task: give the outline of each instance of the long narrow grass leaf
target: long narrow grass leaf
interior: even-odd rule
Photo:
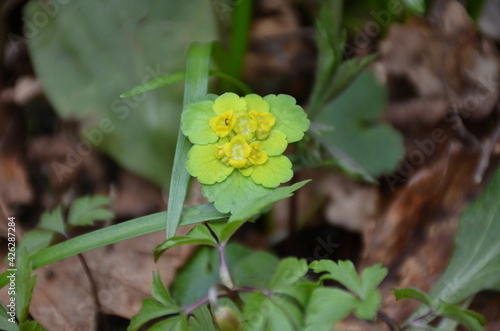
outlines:
[[[34,269],[42,267],[80,253],[128,239],[159,231],[164,230],[164,221],[167,212],[160,212],[135,219],[88,233],[60,243],[42,250],[32,255],[31,259]],[[218,212],[212,204],[207,204],[190,207],[187,207],[183,209],[180,221],[181,226],[193,224],[213,220],[220,220],[228,217],[228,215]],[[8,281],[7,277],[8,271],[0,275],[0,287],[5,286]]]
[[[166,235],[167,239],[175,236],[180,220],[181,214],[188,188],[190,177],[186,169],[187,154],[191,146],[190,143],[179,128],[175,155],[170,184],[166,225]],[[211,44],[193,43],[190,47],[188,52],[186,68],[186,75],[183,110],[191,103],[201,100],[207,93]]]

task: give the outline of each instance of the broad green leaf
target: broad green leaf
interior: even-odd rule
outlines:
[[[259,292],[251,295],[247,301],[243,313],[243,330],[253,331],[258,330],[272,331],[273,330],[298,330],[302,323],[302,315],[293,304],[276,297],[266,297],[263,293]]]
[[[355,311],[355,314],[358,318],[366,320],[374,320],[380,307],[381,301],[381,296],[379,290],[373,290],[367,294],[366,298],[362,301],[358,301]]]
[[[291,161],[284,155],[280,155],[278,156],[270,157],[264,164],[260,165],[255,165],[252,172],[250,176],[253,181],[258,184],[262,185],[267,188],[274,188],[280,185],[280,184],[288,182],[293,176],[292,165]]]
[[[81,235],[53,246],[47,248],[33,254],[31,260],[35,269],[63,259],[89,250],[108,245],[131,238],[163,230],[165,226],[165,222],[166,212],[160,212],[117,224],[112,226]],[[229,215],[221,213],[214,208],[213,204],[207,204],[184,208],[181,217],[180,225],[189,225],[214,220],[227,219]],[[7,271],[0,275],[0,288],[8,284]]]
[[[47,331],[46,329],[37,322],[35,321],[28,321],[30,322],[25,322],[20,325],[19,330],[20,331]]]
[[[106,196],[95,195],[93,196],[89,196],[81,197],[77,199],[73,202],[69,211],[68,218],[68,223],[74,226],[79,226],[92,225],[96,221],[105,220],[109,219],[113,217],[113,213],[104,207],[108,206],[112,202],[110,198]]]
[[[210,120],[216,115],[212,108],[214,102],[210,100],[202,100],[195,103],[188,105],[186,109],[183,112],[181,119],[181,126],[183,134],[187,136],[190,141],[194,144],[200,144],[204,145],[208,144],[215,143],[219,138],[210,126]]]
[[[167,307],[174,306],[172,307],[178,307],[175,303],[171,297],[162,280],[159,271],[157,271],[153,273],[153,281],[151,293],[156,300],[162,304]]]
[[[212,14],[210,2],[199,0],[190,1],[134,0],[84,1],[66,1],[57,5],[57,14],[44,16],[48,21],[41,26],[25,25],[30,55],[45,92],[58,113],[63,118],[87,119],[88,126],[82,130],[82,138],[93,147],[104,151],[120,164],[164,187],[168,185],[168,175],[171,171],[182,104],[182,85],[173,85],[163,89],[121,100],[118,95],[131,87],[156,78],[184,70],[186,49],[192,41],[210,41],[216,38],[216,20]],[[24,22],[31,22],[43,12],[37,1],[30,1],[26,7]],[[72,155],[79,161],[85,157],[74,151]],[[59,175],[64,176],[64,171],[73,171],[69,166]],[[66,167],[66,162],[60,166]]]
[[[210,232],[208,228],[204,225],[197,225],[190,230],[186,236],[177,236],[169,239],[160,245],[155,249],[155,260],[157,260],[167,249],[178,246],[183,245],[207,245],[215,247],[217,246],[217,242]]]
[[[232,214],[229,220],[230,224],[232,222],[245,221],[249,219],[256,214],[260,213],[268,207],[272,205],[277,202],[292,196],[294,192],[302,187],[311,180],[305,180],[294,184],[290,186],[277,188],[271,191],[267,194],[247,201],[243,204],[234,212]]]
[[[210,287],[219,282],[218,271],[219,263],[217,250],[210,247],[201,247],[193,256],[190,260],[178,273],[174,283],[171,288],[171,293],[176,302],[184,306],[192,303],[207,295]],[[265,252],[256,252],[239,245],[229,243],[226,247],[226,252],[227,262],[235,283],[240,286],[261,286],[270,282],[273,273],[278,263],[278,259],[274,256]]]
[[[217,331],[216,327],[214,326],[214,322],[210,311],[206,305],[200,308],[195,310],[193,314],[189,319],[189,331]]]
[[[29,307],[34,287],[36,280],[36,276],[30,277],[33,270],[31,261],[27,251],[17,251],[16,268],[16,272],[10,272],[11,277],[14,276],[15,284],[15,292],[14,292],[16,311],[16,316],[20,324],[28,320]]]
[[[191,178],[186,168],[187,157],[191,144],[179,128],[177,134],[177,140],[173,165],[171,173],[171,180],[170,184],[166,225],[166,239],[174,237],[180,222],[182,210],[187,193],[190,178]],[[193,43],[189,48],[186,63],[186,78],[184,90],[183,109],[185,109],[188,105],[199,101],[205,97],[207,93],[208,83],[208,73],[210,60],[211,44]]]
[[[322,280],[327,279],[336,280],[348,289],[357,295],[362,299],[365,299],[362,286],[360,282],[358,274],[352,262],[350,261],[339,261],[336,263],[330,260],[321,260],[317,261],[313,261],[309,266],[314,272],[318,273],[327,272],[319,278]]]
[[[474,312],[468,310],[462,309],[456,306],[440,301],[439,306],[438,312],[441,316],[452,319],[458,322],[463,325],[467,328],[472,331],[487,331],[483,326],[485,322],[484,317]]]
[[[30,254],[33,254],[40,251],[45,248],[49,247],[51,242],[54,237],[54,232],[49,230],[40,230],[36,229],[28,232],[22,237],[21,241],[17,247],[18,250],[26,249]]]
[[[315,121],[334,127],[333,131],[321,133],[327,144],[339,149],[369,174],[375,177],[391,172],[395,169],[404,153],[401,134],[389,125],[381,122],[382,113],[387,103],[387,91],[376,79],[373,74],[366,71],[358,76],[349,87],[333,101],[327,104]],[[327,151],[333,149],[326,146]]]
[[[141,309],[138,314],[132,317],[129,327],[128,326],[127,331],[136,331],[140,329],[143,325],[152,320],[161,317],[169,315],[179,313],[179,307],[167,307],[162,304],[151,298],[147,298],[143,300]]]
[[[150,331],[187,331],[188,329],[186,318],[186,317],[182,315],[177,315],[179,316],[174,316],[156,324],[147,330]]]
[[[429,295],[454,305],[482,290],[500,290],[500,242],[497,237],[500,232],[500,205],[498,201],[500,194],[500,170],[497,170],[483,192],[465,211],[461,216],[453,254],[449,265]]]
[[[244,176],[238,171],[234,171],[224,182],[213,185],[204,185],[202,190],[203,194],[208,201],[215,202],[215,206],[221,213],[235,212],[243,206],[244,206],[247,201],[256,199],[264,196],[272,191],[272,190],[254,183],[251,179]]]
[[[383,268],[381,264],[377,264],[370,267],[364,269],[361,275],[361,283],[362,289],[364,294],[367,295],[376,289],[382,281],[386,276],[388,272],[387,268]]]
[[[282,260],[275,273],[271,282],[270,288],[274,290],[285,288],[296,283],[298,281],[303,277],[304,277],[308,270],[308,266],[305,259],[298,259],[293,257],[289,257]]]
[[[305,331],[331,331],[336,323],[343,319],[356,308],[357,300],[350,294],[345,291],[339,289],[333,288],[318,287],[312,292],[310,301],[305,313]]]
[[[65,232],[65,227],[63,218],[62,214],[62,210],[61,205],[51,212],[47,211],[42,214],[40,221],[38,224],[39,228],[51,231],[62,234],[66,233]]]
[[[261,331],[266,330],[265,326],[267,321],[268,308],[263,305],[267,300],[264,294],[260,292],[258,292],[250,295],[244,307],[243,314],[244,331]]]
[[[273,129],[284,133],[288,142],[291,143],[296,142],[302,139],[304,135],[304,132],[308,130],[310,123],[304,110],[296,104],[296,100],[292,97],[288,95],[281,94],[279,95],[268,95],[264,97],[264,100],[268,102],[270,107],[270,111],[276,118],[276,123],[273,128]]]
[[[397,301],[404,299],[412,300],[413,299],[425,304],[430,307],[432,306],[432,301],[427,295],[420,291],[415,289],[409,288],[404,288],[402,289],[392,289],[396,298]]]

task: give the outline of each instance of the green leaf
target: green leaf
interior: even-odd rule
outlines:
[[[221,213],[235,212],[248,201],[256,199],[265,195],[272,190],[254,183],[251,179],[244,176],[238,171],[233,171],[233,173],[224,181],[220,183],[212,185],[204,185],[202,191],[204,196],[208,201],[215,202],[215,206]]]
[[[17,331],[19,330],[19,326],[17,325],[17,321],[15,321],[15,315],[13,312],[11,317],[8,312],[8,308],[4,305],[4,303],[0,301],[0,328],[1,330],[10,331]],[[8,320],[11,319],[11,321]]]
[[[166,331],[164,330],[173,331],[187,331],[188,329],[187,322],[185,316],[181,315],[171,317],[163,321],[156,324],[147,330],[150,331]]]
[[[497,237],[500,232],[500,205],[497,200],[500,195],[500,170],[497,170],[483,192],[465,211],[461,216],[453,254],[449,264],[430,294],[436,298],[452,304],[458,303],[476,293],[487,289],[500,290],[500,279],[498,275],[500,271],[500,242]]]
[[[348,289],[356,294],[361,298],[365,299],[362,286],[360,282],[359,277],[352,262],[350,261],[338,261],[338,264],[330,260],[321,260],[319,261],[313,261],[309,266],[315,273],[328,272],[320,277],[321,280],[329,279],[337,281]]]
[[[216,235],[219,241],[219,242],[223,243],[227,242],[234,233],[245,223],[246,223],[246,220],[242,221],[228,222],[227,221],[223,222],[216,221],[212,222],[209,223],[209,225],[212,230]]]
[[[213,144],[207,145],[195,145],[190,148],[188,155],[189,158],[187,162],[186,167],[191,176],[196,177],[200,183],[211,185],[224,181],[235,169],[235,168],[226,165],[217,157],[215,153],[217,145]]]
[[[382,267],[382,264],[377,264],[370,267],[364,269],[361,275],[361,282],[363,293],[367,295],[376,289],[386,276],[387,276],[388,270]]]
[[[260,165],[255,165],[252,172],[250,177],[255,183],[260,184],[267,188],[275,188],[281,184],[289,181],[293,177],[292,164],[290,160],[284,155],[280,155],[278,156],[270,157],[264,164]]]
[[[36,276],[30,277],[33,270],[31,262],[27,251],[24,250],[17,253],[15,277],[15,292],[14,292],[16,311],[16,316],[20,324],[27,321],[29,308],[34,286],[36,281]],[[10,272],[11,277],[15,272]]]
[[[261,331],[266,330],[266,318],[269,313],[267,307],[263,306],[266,301],[265,294],[258,292],[250,295],[244,307],[243,314],[244,331]]]
[[[350,294],[345,291],[339,289],[333,288],[317,287],[312,293],[309,304],[306,309],[305,320],[305,331],[331,331],[336,323],[343,319],[356,308],[358,301]]]
[[[336,148],[340,150],[369,174],[374,177],[393,171],[397,166],[404,152],[401,134],[389,125],[380,122],[383,111],[387,103],[387,91],[376,79],[373,74],[365,71],[340,95],[332,102],[328,103],[325,108],[317,117],[315,121],[334,127],[334,131],[321,133],[327,144],[326,151]],[[332,144],[333,148],[327,146]]]
[[[147,298],[143,300],[142,306],[140,312],[136,315],[132,317],[129,327],[128,326],[127,331],[136,331],[140,329],[143,325],[152,320],[158,318],[172,314],[175,314],[179,312],[179,308],[175,307],[167,307],[162,304],[151,298]]]
[[[166,239],[174,237],[180,222],[182,210],[187,193],[190,176],[186,169],[187,157],[191,145],[179,127],[177,138],[174,161],[171,176],[168,204],[169,208],[167,212],[166,229]],[[211,48],[210,44],[193,43],[190,47],[188,52],[186,64],[186,78],[184,91],[183,110],[189,105],[203,99],[207,93],[208,83],[208,74]]]
[[[483,326],[485,321],[482,316],[474,312],[467,310],[462,309],[453,305],[446,303],[441,300],[439,306],[438,312],[441,316],[452,319],[458,322],[463,325],[467,328],[472,331],[487,331]]]
[[[38,225],[39,228],[59,233],[65,235],[65,227],[63,218],[62,214],[62,210],[61,205],[51,212],[47,211],[42,214],[40,221]]]
[[[20,325],[19,330],[20,331],[47,331],[46,329],[37,322],[35,321],[28,321],[30,322],[25,322]]]
[[[193,314],[189,319],[189,331],[217,331],[214,325],[214,322],[210,311],[206,305],[195,310]]]
[[[415,289],[409,288],[404,288],[402,289],[392,289],[396,298],[397,301],[404,299],[413,300],[411,299],[416,300],[430,307],[432,306],[432,301],[427,295],[420,291]]]
[[[262,196],[252,199],[248,200],[243,204],[235,211],[234,211],[229,219],[229,223],[241,221],[245,221],[249,219],[253,216],[260,213],[268,207],[272,205],[281,200],[291,197],[295,191],[299,189],[312,180],[305,180],[289,186],[277,188]]]
[[[158,77],[154,79],[137,86],[126,92],[120,94],[120,98],[126,98],[144,93],[165,86],[185,80],[185,71],[180,72],[174,73],[169,75]]]
[[[193,256],[187,264],[179,271],[171,288],[171,293],[176,302],[184,306],[192,303],[207,295],[210,287],[219,282],[218,271],[219,262],[217,250],[210,247],[201,247]],[[228,266],[232,273],[235,283],[242,286],[261,286],[270,282],[273,273],[279,261],[275,256],[265,252],[255,252],[240,245],[229,243],[226,247],[226,254]]]
[[[158,246],[155,250],[155,260],[157,260],[167,249],[178,246],[183,245],[207,245],[215,247],[217,246],[217,241],[211,234],[208,228],[204,225],[197,225],[190,230],[186,236],[178,236],[171,238],[167,240],[163,243]]]
[[[279,265],[271,283],[270,288],[274,290],[281,289],[294,284],[298,281],[303,277],[304,277],[308,270],[308,266],[305,259],[298,259],[293,257],[282,259]]]
[[[212,108],[214,102],[209,100],[201,100],[201,101],[188,105],[186,109],[183,111],[181,119],[181,128],[184,135],[187,136],[191,143],[204,145],[208,144],[215,143],[219,138],[209,124],[211,119],[216,116],[216,115]]]
[[[291,143],[296,142],[302,139],[304,135],[304,132],[308,130],[310,123],[305,112],[300,106],[296,104],[296,100],[292,97],[288,95],[281,94],[279,95],[266,95],[263,99],[269,103],[270,111],[276,118],[276,123],[272,129],[283,132],[286,136],[288,142]]]
[[[63,259],[89,250],[108,245],[131,238],[159,231],[164,230],[166,212],[160,212],[117,224],[112,226],[81,235],[45,249],[32,255],[31,260],[35,269]],[[180,225],[189,225],[213,220],[226,219],[229,215],[218,212],[211,203],[197,206],[183,208]],[[0,288],[8,284],[7,271],[0,275]]]
[[[250,295],[244,308],[243,315],[244,330],[252,331],[257,330],[298,330],[302,323],[302,313],[291,303],[277,297],[266,297],[261,291]]]
[[[179,309],[171,297],[162,280],[159,271],[157,271],[153,273],[153,275],[152,294],[155,299],[162,304],[167,307],[175,307]]]
[[[28,232],[22,237],[21,241],[17,247],[18,250],[26,249],[31,255],[44,249],[50,246],[51,241],[54,237],[54,232],[49,230],[39,230],[35,229]]]
[[[93,225],[94,221],[106,220],[111,218],[114,216],[112,212],[107,209],[103,208],[111,204],[111,200],[109,197],[100,195],[96,195],[92,196],[87,196],[76,199],[72,204],[68,216],[68,223],[74,226],[80,226]]]
[[[133,86],[169,74],[185,70],[185,53],[191,41],[212,41],[216,36],[216,18],[212,15],[210,2],[199,0],[185,2],[179,1],[146,0],[138,2],[134,0],[109,0],[104,3],[98,0],[59,2],[56,15],[43,15],[48,21],[36,28],[27,39],[31,58],[48,98],[62,118],[90,118],[89,127],[83,129],[82,137],[94,147],[102,150],[123,166],[163,186],[167,187],[171,170],[182,105],[182,88],[181,84],[127,99],[120,99],[119,94]],[[29,22],[40,14],[39,2],[28,2],[25,12],[25,21]],[[75,152],[67,154],[83,160],[84,156]]]
[[[358,302],[355,310],[355,314],[358,318],[366,320],[375,320],[378,311],[380,307],[381,301],[381,296],[379,290],[372,290],[366,297],[363,301]]]

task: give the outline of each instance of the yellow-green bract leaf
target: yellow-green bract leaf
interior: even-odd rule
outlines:
[[[281,155],[279,156],[269,157],[267,162],[261,165],[255,165],[251,177],[254,182],[268,188],[274,188],[288,181],[293,177],[292,164],[286,156]]]
[[[65,227],[62,214],[62,208],[59,206],[51,212],[47,211],[42,214],[41,219],[38,225],[39,228],[63,234],[65,233]]]
[[[304,132],[308,130],[310,123],[302,107],[296,104],[296,100],[292,96],[280,94],[281,95],[269,95],[263,98],[270,104],[270,112],[276,117],[276,123],[273,128],[273,130],[277,130],[283,132],[286,136],[288,142],[291,143],[301,140],[304,136]]]
[[[248,201],[265,195],[271,191],[271,190],[255,183],[251,178],[244,177],[239,171],[234,171],[227,179],[220,183],[212,185],[204,185],[202,191],[206,199],[214,203],[216,209],[223,213],[230,212],[234,212],[240,208],[244,204]]]
[[[238,111],[246,111],[246,105],[245,100],[234,93],[225,93],[216,99],[214,104],[212,108],[217,115],[221,115],[229,110]]]
[[[79,198],[73,202],[69,211],[68,219],[68,223],[72,225],[78,225],[82,226],[87,225],[92,225],[96,221],[109,219],[113,217],[113,213],[107,209],[103,208],[111,203],[111,199],[108,197],[100,195],[93,196],[87,196]]]
[[[247,110],[247,111],[256,110],[261,113],[269,112],[269,104],[265,101],[264,101],[262,97],[256,94],[249,94],[244,97],[244,98],[246,102]]]
[[[188,160],[186,164],[187,169],[191,176],[196,177],[201,184],[215,184],[224,181],[234,170],[234,168],[230,166],[226,166],[221,160],[216,157],[216,144],[210,144],[208,145],[195,145],[190,148],[188,155]]]
[[[209,100],[203,100],[187,106],[187,107],[182,114],[181,121],[181,126],[183,134],[188,137],[191,143],[204,145],[216,142],[219,138],[209,125],[210,121],[213,117],[217,116],[212,108],[214,102]]]
[[[282,154],[285,150],[288,144],[286,136],[282,131],[272,130],[268,138],[262,141],[262,149],[270,156],[276,156]]]
[[[290,186],[283,187],[277,188],[271,191],[265,195],[251,200],[246,201],[245,204],[241,205],[239,209],[234,212],[231,216],[227,225],[228,227],[232,223],[242,221],[246,221],[256,214],[263,212],[266,208],[277,202],[292,196],[294,191],[298,190],[306,184],[312,180],[306,180],[294,184]]]
[[[207,227],[203,225],[197,225],[192,229],[190,230],[186,236],[178,236],[170,238],[160,245],[155,249],[155,260],[157,260],[165,250],[177,246],[190,244],[195,245],[202,245],[217,246],[217,243],[215,239],[211,234]]]

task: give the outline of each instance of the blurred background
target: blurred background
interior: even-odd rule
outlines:
[[[397,321],[404,321],[416,307],[416,303],[396,303],[389,288],[410,286],[429,291],[439,278],[451,257],[460,212],[478,195],[497,166],[500,151],[499,90],[500,1],[412,0],[372,0],[344,1],[342,13],[333,13],[337,21],[320,19],[321,0],[193,0],[189,1],[131,0],[3,0],[0,9],[0,232],[5,238],[7,217],[16,215],[19,239],[35,226],[44,211],[69,204],[82,195],[103,194],[111,197],[114,219],[76,232],[75,234],[167,209],[167,194],[183,98],[182,82],[129,98],[120,98],[120,94],[142,83],[184,70],[189,43],[219,41],[212,68],[231,74],[260,95],[285,93],[294,96],[310,115],[313,125],[305,143],[291,148],[297,170],[294,182],[312,177],[314,181],[256,223],[246,225],[236,237],[245,246],[284,256],[293,255],[313,260],[323,258],[350,259],[359,267],[381,262],[391,270],[384,284],[383,310]],[[163,240],[164,234],[154,234],[85,253],[93,279],[86,277],[78,260],[72,258],[40,269],[30,314],[49,330],[104,330],[126,326],[150,291],[151,270],[159,268],[169,285],[196,250],[192,247],[172,248],[156,266],[152,259],[152,249]],[[340,49],[339,70],[330,85],[339,84],[330,97],[318,103],[318,61],[329,49]],[[471,307],[486,316],[488,330],[500,330],[500,295],[484,290],[472,302]],[[237,87],[214,78],[211,82],[211,93],[238,92]],[[352,330],[385,330],[383,325],[367,325],[347,318],[344,325]],[[198,186],[193,182],[187,205],[205,203]],[[334,46],[321,46],[318,18]],[[345,32],[345,44],[333,40],[338,26]],[[93,291],[101,296],[97,306]],[[240,19],[248,25],[234,23]]]

